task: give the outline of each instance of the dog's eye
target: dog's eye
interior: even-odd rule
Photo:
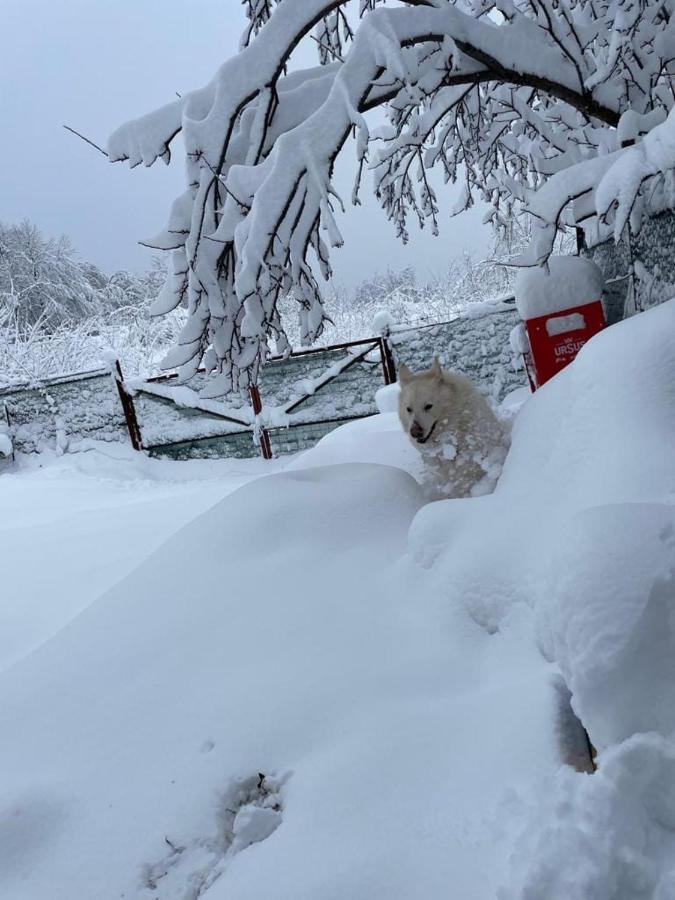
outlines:
[[[406,410],[408,413],[412,413],[412,408],[408,406],[407,408],[406,406]]]
[[[424,405],[424,410],[427,411],[431,410],[434,404],[428,403]]]

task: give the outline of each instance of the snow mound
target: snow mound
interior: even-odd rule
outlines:
[[[442,598],[421,591],[423,574],[406,555],[408,529],[422,502],[420,486],[401,469],[370,464],[347,464],[274,474],[249,483],[185,526],[116,586],[0,678],[0,718],[13,724],[0,741],[0,819],[12,822],[11,865],[0,865],[0,893],[16,900],[63,896],[115,900],[121,896],[167,900],[195,896],[210,900],[314,900],[321,898],[445,897],[452,881],[458,896],[492,900],[508,846],[496,846],[488,822],[505,787],[539,778],[555,764],[553,691],[546,677],[547,665],[534,645],[532,616],[514,614],[496,642],[460,612],[448,610]],[[345,448],[358,443],[355,431],[344,429]]]
[[[675,505],[629,503],[591,508],[572,517],[552,553],[547,590],[543,591],[540,603],[542,643],[550,658],[557,660],[572,692],[577,713],[590,730],[597,746],[603,747],[618,743],[636,732],[657,731],[666,736],[675,731],[675,706],[672,699],[675,682],[675,621],[671,612],[675,598]]]
[[[574,362],[526,401],[514,423],[511,449],[495,494],[474,500],[431,504],[422,509],[411,526],[410,547],[417,561],[427,569],[425,588],[444,592],[449,605],[461,605],[488,633],[499,634],[517,608],[528,607],[534,611],[540,648],[559,667],[572,694],[571,703],[601,754],[601,778],[566,773],[564,784],[547,806],[547,828],[531,815],[522,827],[530,836],[514,854],[514,865],[519,873],[502,897],[584,900],[621,900],[673,896],[672,856],[660,856],[657,847],[672,846],[671,811],[660,821],[653,793],[664,790],[663,804],[670,803],[670,782],[641,773],[635,760],[655,750],[622,752],[621,747],[641,747],[639,733],[649,732],[669,762],[653,762],[662,775],[672,767],[675,720],[672,699],[675,681],[675,454],[675,300],[602,331],[586,344]],[[613,866],[622,874],[626,865],[625,884],[608,875]],[[614,778],[619,786],[611,803],[606,794]]]
[[[393,384],[387,385],[377,390],[375,397],[375,401],[379,412],[383,414],[388,413],[397,413],[400,391],[400,386],[397,382]]]
[[[656,735],[648,734],[636,736],[601,755],[598,770],[593,776],[575,774],[569,769],[561,769],[554,779],[530,798],[527,808],[508,810],[514,816],[521,815],[521,833],[512,856],[511,886],[498,892],[498,900],[529,900],[535,898],[555,900],[670,900],[675,894],[675,744]]]
[[[372,324],[372,329],[374,333],[379,335],[386,334],[397,325],[390,311],[386,309],[380,309],[374,314]]]
[[[314,446],[291,461],[286,470],[292,470],[345,463],[371,463],[392,466],[406,471],[419,481],[423,475],[423,464],[420,454],[412,445],[402,428],[397,413],[388,412],[348,423],[330,432]]]
[[[547,265],[521,269],[517,277],[515,288],[516,303],[521,319],[526,320],[566,310],[600,300],[604,290],[604,277],[599,267],[591,259],[575,256],[550,256]]]
[[[635,679],[639,666],[646,666],[661,682],[675,675],[668,661],[675,653],[675,630],[658,620],[665,597],[672,596],[675,543],[671,538],[675,479],[675,347],[670,337],[675,329],[675,301],[602,331],[584,347],[575,361],[526,401],[514,423],[511,448],[495,494],[466,504],[433,504],[421,510],[411,529],[411,549],[454,603],[463,603],[475,620],[492,632],[515,603],[524,602],[536,610],[544,652],[561,665],[573,694],[573,702],[596,744],[601,747],[641,730],[669,731],[675,724],[666,703],[649,696],[651,678]],[[652,644],[649,661],[644,650],[658,631],[659,641]],[[613,682],[624,687],[612,693],[611,704],[607,693]]]

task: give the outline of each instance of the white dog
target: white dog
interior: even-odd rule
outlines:
[[[489,403],[468,378],[458,373],[443,371],[436,358],[430,369],[413,375],[405,365],[400,365],[399,376],[400,387],[399,416],[403,427],[423,457],[428,479],[439,494],[445,497],[466,497],[488,493],[492,490],[501,471],[507,448],[507,431],[493,411]]]

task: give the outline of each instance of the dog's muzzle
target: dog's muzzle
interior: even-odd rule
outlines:
[[[433,433],[437,423],[435,420],[425,437],[422,427],[417,422],[414,422],[410,430],[410,435],[417,443],[424,444],[429,440]]]

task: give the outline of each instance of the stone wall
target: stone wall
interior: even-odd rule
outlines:
[[[609,325],[620,320],[626,314],[648,308],[675,296],[675,212],[667,211],[651,216],[645,217],[639,234],[623,238],[617,243],[612,239],[596,244],[585,251],[602,268],[607,284],[605,302]],[[635,297],[631,290],[629,277],[632,260],[636,265]]]

